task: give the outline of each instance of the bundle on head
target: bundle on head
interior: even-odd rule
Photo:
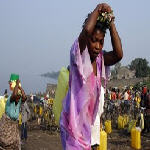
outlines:
[[[113,14],[113,10],[111,13],[105,12],[100,13],[97,19],[97,21],[95,27],[95,28],[99,29],[105,33],[106,33],[106,30],[110,28],[110,25],[111,23],[114,19],[115,18]],[[89,18],[91,14],[90,12],[84,22],[82,27],[84,28],[86,23],[87,23],[88,18]]]

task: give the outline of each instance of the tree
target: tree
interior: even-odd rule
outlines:
[[[119,62],[115,64],[115,68],[114,69],[116,72],[116,74],[121,67],[121,63]]]
[[[114,78],[112,79],[117,79],[118,70],[121,68],[121,63],[119,62],[115,64],[114,69],[111,70],[111,76]]]
[[[129,66],[130,70],[135,70],[135,73],[136,77],[146,77],[150,75],[150,67],[148,65],[149,62],[145,59],[141,58],[137,58],[133,60]]]
[[[116,71],[113,69],[111,71],[111,75],[113,79],[116,79],[117,77]]]

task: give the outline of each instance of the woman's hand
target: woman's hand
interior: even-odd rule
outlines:
[[[100,3],[102,4],[98,4],[96,8],[97,9],[99,13],[106,12],[111,13],[112,11],[111,7],[107,4],[105,3]]]
[[[19,90],[21,91],[22,99],[23,102],[26,101],[27,97],[22,87],[19,86]]]
[[[97,5],[96,9],[97,9],[99,15],[101,15],[99,16],[104,15],[103,17],[109,21],[111,23],[113,20],[114,22],[115,17],[111,8],[108,4],[104,3]],[[101,14],[103,13],[107,13],[107,15],[105,14]]]
[[[20,80],[17,80],[16,83],[17,86],[19,86]]]

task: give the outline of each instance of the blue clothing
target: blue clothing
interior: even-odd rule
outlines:
[[[10,102],[10,97],[12,96],[9,96],[6,104],[5,111],[6,115],[12,119],[13,120],[17,120],[19,116],[20,109],[21,103],[21,97],[20,99],[17,105],[16,105],[14,101],[12,102]]]
[[[27,140],[27,123],[22,123],[21,128],[21,140],[25,140],[23,139]]]

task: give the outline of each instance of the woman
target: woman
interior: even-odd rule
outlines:
[[[101,83],[101,79],[104,78],[106,82],[108,76],[106,67],[114,64],[121,60],[123,56],[121,41],[117,32],[114,22],[114,16],[110,15],[109,19],[109,23],[101,20],[100,15],[110,14],[112,12],[111,7],[107,4],[103,3],[98,5],[91,14],[89,14],[83,26],[83,29],[77,40],[74,43],[71,49],[70,56],[70,66],[69,89],[67,95],[63,102],[63,109],[60,120],[61,136],[63,147],[64,150],[90,150],[91,148],[96,149],[99,144],[99,136],[101,135],[96,135],[98,138],[93,140],[94,133],[100,134],[98,127],[96,131],[94,128],[100,126],[100,117],[103,111],[104,97],[104,90]],[[106,29],[109,29],[112,43],[113,51],[107,52],[102,51]]]
[[[20,150],[21,148],[21,146],[19,134],[18,124],[17,120],[19,116],[20,106],[21,106],[21,102],[26,100],[27,98],[24,91],[20,85],[19,77],[20,76],[12,74],[14,75],[11,75],[11,78],[9,82],[10,88],[13,92],[12,93],[8,98],[5,109],[5,113],[0,121],[0,145],[3,149],[10,150]],[[16,85],[13,89],[12,84],[12,82],[13,84],[15,79],[16,81]]]

